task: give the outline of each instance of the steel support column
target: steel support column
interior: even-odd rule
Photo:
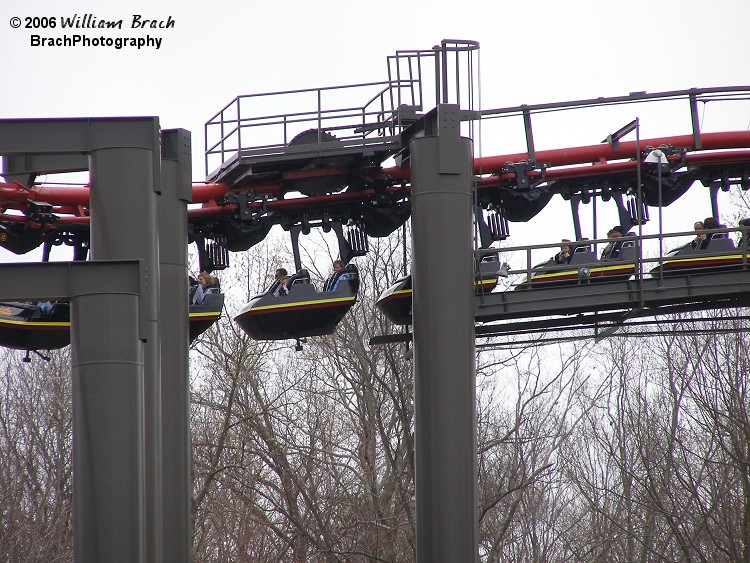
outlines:
[[[72,310],[73,403],[74,515],[75,556],[77,561],[161,561],[160,441],[158,268],[155,212],[160,166],[158,118],[28,119],[0,120],[0,154],[7,158],[22,155],[48,155],[36,163],[27,159],[21,168],[35,168],[41,160],[48,163],[62,155],[89,155],[91,183],[91,260],[136,259],[143,264],[145,295],[141,302],[127,295],[112,293],[102,286],[71,296]],[[81,160],[63,161],[64,166],[81,167]],[[137,306],[140,313],[134,323]]]
[[[163,561],[186,562],[190,560],[192,543],[191,530],[191,443],[189,427],[189,406],[188,324],[183,320],[188,318],[187,265],[187,204],[192,200],[191,166],[191,133],[181,129],[162,132],[161,194],[158,199],[158,215],[160,232],[170,234],[159,238],[160,283],[162,322],[167,314],[174,315],[175,321],[169,324],[171,330],[162,330],[161,337],[162,464],[163,526]]]
[[[425,118],[425,136],[410,143],[412,179],[413,317],[415,394],[416,508],[417,562],[422,563],[469,563],[477,560],[475,357],[472,237],[472,140],[460,137],[460,119],[458,106],[443,104]]]
[[[113,561],[144,561],[144,479],[143,346],[139,340],[138,295],[116,295],[102,291],[73,295],[71,301],[71,332],[73,383],[74,485],[74,547],[76,562]],[[117,343],[117,349],[103,344],[107,342]],[[115,322],[102,322],[103,316]]]
[[[158,241],[156,226],[156,190],[160,184],[158,142],[150,147],[122,147],[113,142],[114,147],[103,146],[90,150],[91,172],[90,206],[91,260],[126,259],[139,259],[144,261],[149,298],[146,304],[146,332],[142,336],[144,340],[142,381],[134,377],[109,378],[101,377],[103,394],[133,398],[140,392],[144,406],[144,456],[145,466],[144,505],[145,509],[144,534],[147,561],[160,561],[162,548],[161,516],[161,398],[158,296],[159,292]],[[92,339],[93,346],[105,346],[101,337]],[[105,410],[101,415],[108,417],[99,424],[112,424]],[[158,122],[154,132],[158,136]],[[115,505],[110,510],[119,510]],[[98,422],[89,421],[93,426]]]

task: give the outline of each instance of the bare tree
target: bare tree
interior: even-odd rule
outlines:
[[[697,317],[663,325],[662,336],[647,337],[626,333],[597,344],[590,341],[571,346],[521,346],[511,349],[481,348],[477,355],[480,554],[483,561],[580,562],[750,562],[750,343],[741,311],[729,311],[721,320]],[[370,346],[369,337],[397,331],[372,306],[377,295],[404,271],[402,242],[395,237],[375,240],[369,257],[359,260],[362,283],[359,300],[333,335],[310,339],[301,353],[294,353],[290,342],[254,342],[227,316],[202,336],[191,352],[192,395],[194,556],[196,561],[301,561],[403,562],[414,560],[414,448],[411,362],[405,344]],[[70,366],[67,350],[53,353],[51,362],[20,363],[18,354],[1,350],[5,368],[0,378],[0,559],[11,561],[66,561],[72,559]],[[230,311],[269,281],[276,266],[288,264],[288,257],[271,246],[262,246],[240,257],[234,271],[222,276]]]
[[[689,324],[665,324],[663,337],[614,339],[603,357],[603,379],[609,384],[609,393],[596,411],[592,411],[577,438],[578,444],[569,464],[570,479],[587,505],[589,526],[584,535],[605,539],[581,555],[581,560],[674,561],[748,561],[747,538],[748,410],[747,336],[739,322],[694,319]],[[685,334],[699,325],[704,334]]]
[[[0,560],[17,562],[62,561],[72,560],[72,463],[71,438],[72,418],[69,356],[66,350],[52,352],[50,363],[34,357],[30,363],[22,363],[18,351],[1,350],[5,367],[0,384]]]
[[[312,558],[324,561],[354,560],[407,561],[413,558],[412,498],[413,448],[410,368],[398,347],[371,349],[363,337],[383,321],[374,315],[373,298],[393,272],[372,276],[368,266],[362,266],[361,299],[334,336],[310,340],[302,354],[291,354],[288,345],[254,343],[226,323],[205,338],[195,366],[194,431],[196,450],[196,554],[202,559],[306,561]],[[247,532],[238,536],[218,533],[237,528],[242,521]]]
[[[480,386],[479,427],[479,456],[480,550],[487,561],[539,561],[566,560],[578,547],[579,540],[572,539],[570,532],[580,516],[572,490],[564,478],[562,455],[581,423],[595,405],[600,390],[590,388],[587,376],[581,370],[582,352],[577,350],[561,350],[555,354],[543,349],[529,349],[500,364],[502,368]],[[480,377],[487,377],[488,369],[480,366]]]

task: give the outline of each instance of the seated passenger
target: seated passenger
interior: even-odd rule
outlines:
[[[323,291],[335,291],[337,288],[341,280],[351,279],[350,273],[344,271],[344,263],[340,260],[334,260],[333,265],[333,272],[326,281],[323,288]]]
[[[724,233],[706,233],[703,240],[700,244],[699,248],[703,249],[707,248],[711,240],[720,238],[724,238]],[[720,228],[717,220],[712,216],[706,218],[703,222],[704,229],[710,230]]]
[[[46,301],[37,301],[35,306],[39,307],[40,311],[42,315],[48,315],[52,312],[53,308],[53,303],[48,300]]]
[[[694,224],[694,229],[696,233],[696,237],[689,243],[690,247],[694,249],[699,248],[701,244],[702,244],[706,237],[705,233],[702,232],[705,227],[703,221],[696,221]]]
[[[279,283],[272,295],[279,297],[280,296],[285,296],[289,294],[289,286],[288,288],[289,280],[289,276],[283,276],[278,279]]]
[[[189,276],[188,289],[189,287],[189,305],[198,305],[202,303],[204,299],[204,293],[202,285],[192,276]]]
[[[212,275],[205,271],[201,271],[197,277],[197,279],[203,290],[203,293],[220,293],[220,286],[218,278]]]
[[[622,242],[615,240],[622,237],[625,233],[625,229],[619,225],[614,227],[607,233],[607,238],[611,240],[601,253],[600,260],[610,260],[619,258]]]
[[[275,296],[284,296],[288,295],[289,291],[288,285],[289,279],[287,270],[283,268],[278,268],[275,273],[274,282],[271,287],[272,294]]]
[[[561,251],[554,256],[554,260],[556,264],[567,264],[571,262],[572,256],[571,246],[570,245],[571,241],[568,239],[562,239]]]

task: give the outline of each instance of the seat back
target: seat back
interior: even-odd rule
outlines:
[[[597,261],[596,255],[591,251],[589,246],[577,248],[571,258],[570,264],[590,264]]]
[[[358,292],[360,282],[359,275],[357,267],[353,264],[349,264],[342,270],[348,274],[348,279],[345,281],[348,281],[353,292],[356,293]]]
[[[359,288],[359,276],[357,267],[353,264],[347,264],[344,268],[330,275],[325,282],[323,287],[323,291],[330,291],[335,287],[338,289],[337,281],[345,274],[347,274],[346,278],[341,281],[348,281],[353,293],[357,293]]]
[[[298,284],[310,284],[311,282],[310,276],[308,270],[302,269],[298,272],[290,276],[288,285],[290,286]]]
[[[218,292],[209,292],[204,295],[204,299],[201,305],[209,307],[216,306],[222,306],[224,299],[224,295]]]
[[[728,252],[733,250],[736,248],[734,243],[731,239],[723,237],[720,232],[719,236],[715,235],[711,238],[703,242],[707,243],[706,246],[702,246],[700,247],[711,251],[718,252]]]
[[[621,248],[618,258],[619,260],[628,261],[634,261],[636,256],[635,250],[635,246],[633,241],[626,241]]]

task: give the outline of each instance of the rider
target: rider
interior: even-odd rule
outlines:
[[[283,268],[278,268],[275,273],[275,278],[273,294],[275,296],[285,296],[289,294],[289,290],[288,286],[289,278],[287,270]]]
[[[568,239],[562,239],[562,244],[560,248],[561,250],[554,256],[554,260],[556,264],[566,264],[571,262],[572,256],[572,252],[570,244],[572,242]]]
[[[324,291],[335,291],[341,281],[351,279],[351,275],[347,272],[342,272],[344,265],[343,261],[337,259],[333,261],[332,267],[333,271],[324,285]]]
[[[606,260],[615,259],[619,257],[622,244],[622,241],[616,240],[625,235],[625,229],[619,225],[614,227],[607,233],[607,238],[611,240],[601,253],[600,260]]]

